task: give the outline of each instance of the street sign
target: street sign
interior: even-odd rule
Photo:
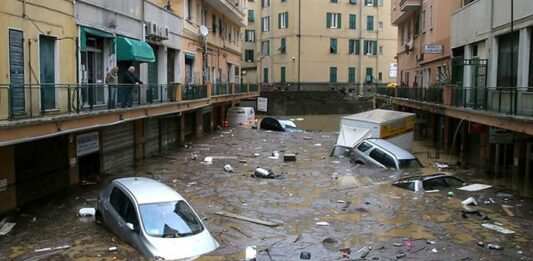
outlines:
[[[92,132],[83,134],[76,136],[76,154],[78,157],[99,151],[99,137],[98,132]]]
[[[425,45],[424,46],[424,53],[427,54],[438,54],[442,53],[443,49],[443,45],[435,44],[427,44]]]
[[[258,97],[257,100],[257,109],[258,111],[267,112],[267,108],[268,100],[267,98]]]

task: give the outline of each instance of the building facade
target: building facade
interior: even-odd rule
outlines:
[[[270,84],[273,88],[326,89],[337,87],[359,88],[368,83],[387,83],[396,81],[396,67],[395,62],[396,28],[390,25],[390,5],[377,0],[281,1],[261,0],[257,1],[249,1],[248,25],[243,31],[243,82]]]
[[[451,70],[451,50],[450,46],[451,28],[451,17],[452,13],[457,7],[458,1],[418,0],[392,0],[392,23],[398,27],[398,31],[397,54],[399,75],[398,79],[398,85],[409,86],[420,86],[427,87],[439,84],[443,85],[450,80]]]
[[[114,1],[92,0],[56,0],[48,1],[34,0],[28,1],[8,0],[0,6],[0,32],[5,40],[0,42],[0,76],[0,214],[75,184],[97,182],[102,174],[114,175],[146,158],[192,139],[202,136],[224,120],[226,108],[242,99],[256,97],[258,93],[256,87],[240,85],[240,51],[238,38],[244,15],[240,2],[222,0],[198,2],[204,8],[197,14],[214,15],[224,29],[208,35],[208,41],[204,42],[199,31],[199,23],[193,23],[192,12],[187,13],[191,19],[184,19],[183,7],[188,7],[194,1],[176,1],[120,0]],[[114,66],[120,67],[116,77],[118,83],[107,83],[106,78]],[[130,66],[136,67],[132,77],[125,75]],[[210,74],[203,70],[204,66],[215,73]],[[127,83],[127,78],[135,80],[135,84]]]

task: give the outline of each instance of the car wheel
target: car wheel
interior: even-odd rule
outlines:
[[[99,210],[96,210],[95,215],[95,222],[98,224],[103,224],[103,219],[101,214]]]

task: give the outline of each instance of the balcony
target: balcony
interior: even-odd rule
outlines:
[[[207,0],[208,4],[218,11],[222,13],[229,19],[238,25],[242,27],[247,25],[245,19],[244,21],[245,15],[245,10],[240,1],[241,0]]]
[[[474,110],[499,114],[505,117],[511,115],[516,116],[531,117],[533,121],[533,88],[497,87],[462,87],[454,85],[448,85],[446,86],[439,86],[426,88],[418,87],[403,87],[391,88],[381,87],[377,89],[377,94],[381,96],[397,98],[404,100],[420,102]]]
[[[148,115],[152,109],[159,114],[172,113],[207,105],[214,102],[229,101],[236,99],[258,96],[258,90],[246,85],[220,84],[186,84],[172,83],[170,84],[141,84],[133,85],[121,84],[112,86],[99,84],[50,84],[0,85],[0,128],[24,122],[39,122],[82,116],[86,117],[91,115],[98,116],[105,114],[117,114],[124,115],[136,111],[141,111],[140,115]]]
[[[421,0],[400,0],[399,2],[399,6],[393,8],[391,17],[392,19],[392,24],[397,26],[399,24],[409,17],[409,16],[422,6]],[[394,2],[398,4],[398,1]]]

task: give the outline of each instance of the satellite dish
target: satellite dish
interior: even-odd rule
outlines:
[[[208,33],[209,35],[209,30],[205,25],[201,25],[200,28],[200,33],[203,37],[207,37]]]

